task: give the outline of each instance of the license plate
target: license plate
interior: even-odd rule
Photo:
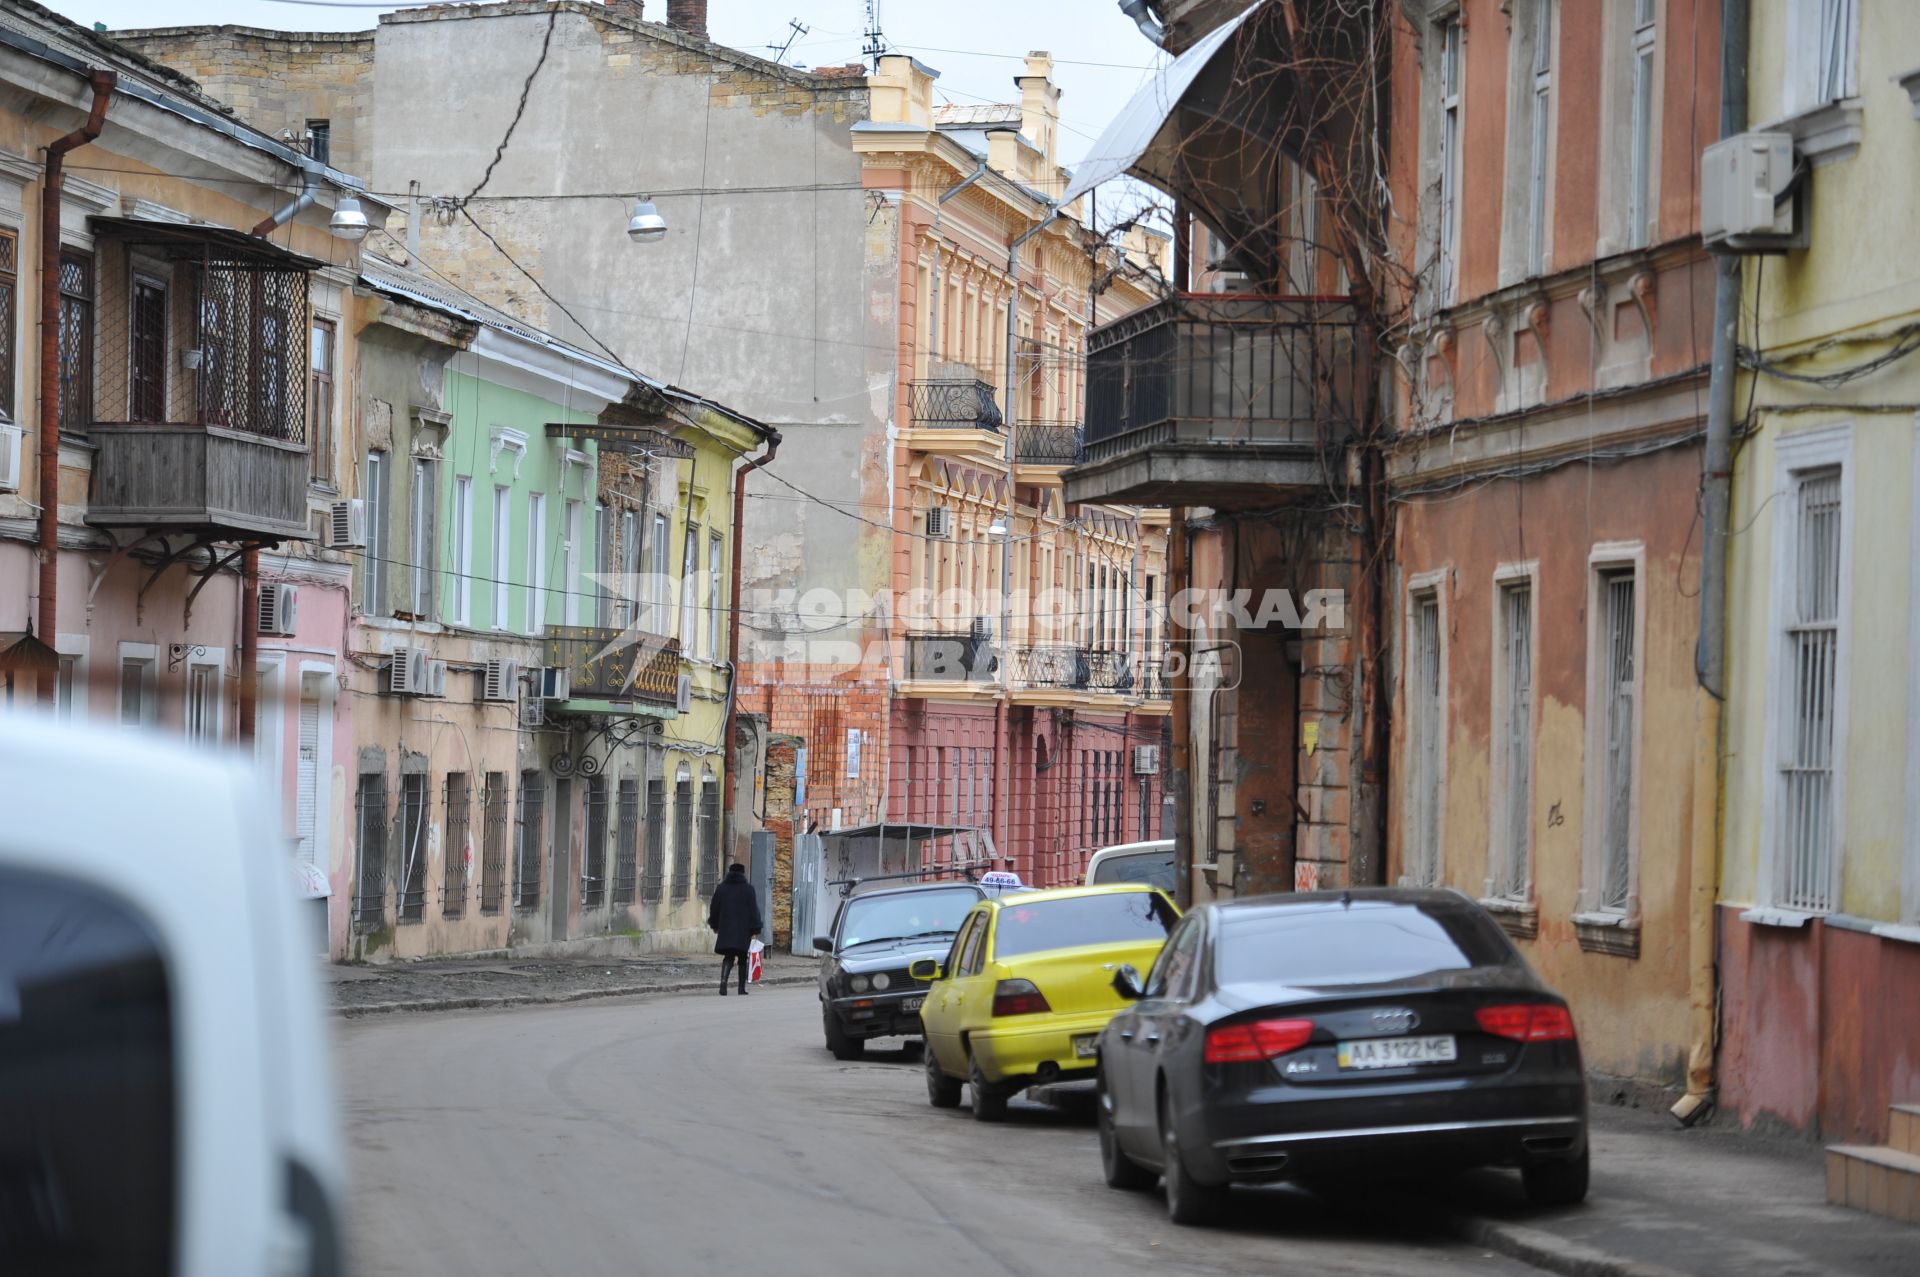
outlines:
[[[1449,1035],[1417,1037],[1370,1039],[1338,1043],[1337,1062],[1340,1069],[1361,1069],[1390,1068],[1453,1061],[1457,1058],[1455,1039]]]
[[[917,996],[902,1000],[901,1006],[902,1012],[914,1013],[920,1010],[924,1002],[924,996]]]
[[[1097,1034],[1075,1035],[1073,1041],[1074,1053],[1077,1058],[1094,1058],[1097,1054]]]

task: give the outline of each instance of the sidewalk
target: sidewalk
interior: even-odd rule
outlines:
[[[720,959],[712,953],[651,953],[606,957],[554,958],[494,958],[401,962],[379,965],[327,964],[324,968],[337,1014],[353,1017],[390,1012],[465,1009],[569,1002],[592,998],[717,990]],[[763,985],[811,984],[815,981],[816,959],[767,951],[764,957]]]
[[[1515,1174],[1477,1173],[1429,1195],[1455,1212],[1455,1229],[1467,1240],[1567,1277],[1825,1277],[1910,1277],[1920,1271],[1920,1228],[1826,1204],[1824,1154],[1821,1146],[1756,1136],[1721,1127],[1682,1128],[1666,1114],[1596,1105],[1592,1114],[1593,1172],[1589,1201],[1581,1208],[1542,1212],[1527,1206]]]

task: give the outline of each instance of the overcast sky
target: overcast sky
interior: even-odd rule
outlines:
[[[1056,59],[1055,82],[1063,88],[1062,162],[1076,163],[1161,56],[1109,0],[881,0],[881,26],[888,43],[942,72],[937,85],[951,101],[1015,100],[1011,78],[1022,69],[1021,58],[1028,50],[1047,49]],[[40,0],[71,19],[112,29],[198,23],[233,23],[285,30],[351,30],[373,28],[379,13],[404,6],[344,0]],[[810,67],[859,61],[865,21],[865,0],[709,0],[709,32],[719,42],[766,57],[789,36],[788,21],[796,18],[810,30],[797,38],[785,61]],[[665,0],[645,0],[645,16],[656,21],[664,17]]]

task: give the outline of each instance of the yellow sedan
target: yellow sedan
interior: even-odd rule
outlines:
[[[1105,1024],[1127,1005],[1112,985],[1114,973],[1124,963],[1143,971],[1151,965],[1180,914],[1169,896],[1147,884],[1131,883],[1016,893],[984,901],[968,914],[944,963],[926,958],[909,968],[915,979],[932,981],[921,1010],[926,1048],[923,1054],[930,1104],[945,1108],[958,1106],[963,1082],[969,1087],[974,1117],[985,1122],[1002,1119],[1010,1095],[1032,1084],[1092,1078],[1096,1067],[1095,1044]]]

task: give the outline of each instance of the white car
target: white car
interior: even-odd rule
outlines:
[[[285,854],[254,774],[236,763],[122,730],[81,728],[11,713],[0,722],[0,1007],[0,1271],[137,1274],[265,1274],[331,1277],[341,1271],[341,1163],[319,971],[305,941]]]
[[[1100,849],[1090,858],[1084,879],[1085,885],[1140,882],[1147,883],[1171,894],[1175,889],[1174,840],[1165,839],[1114,845]]]

